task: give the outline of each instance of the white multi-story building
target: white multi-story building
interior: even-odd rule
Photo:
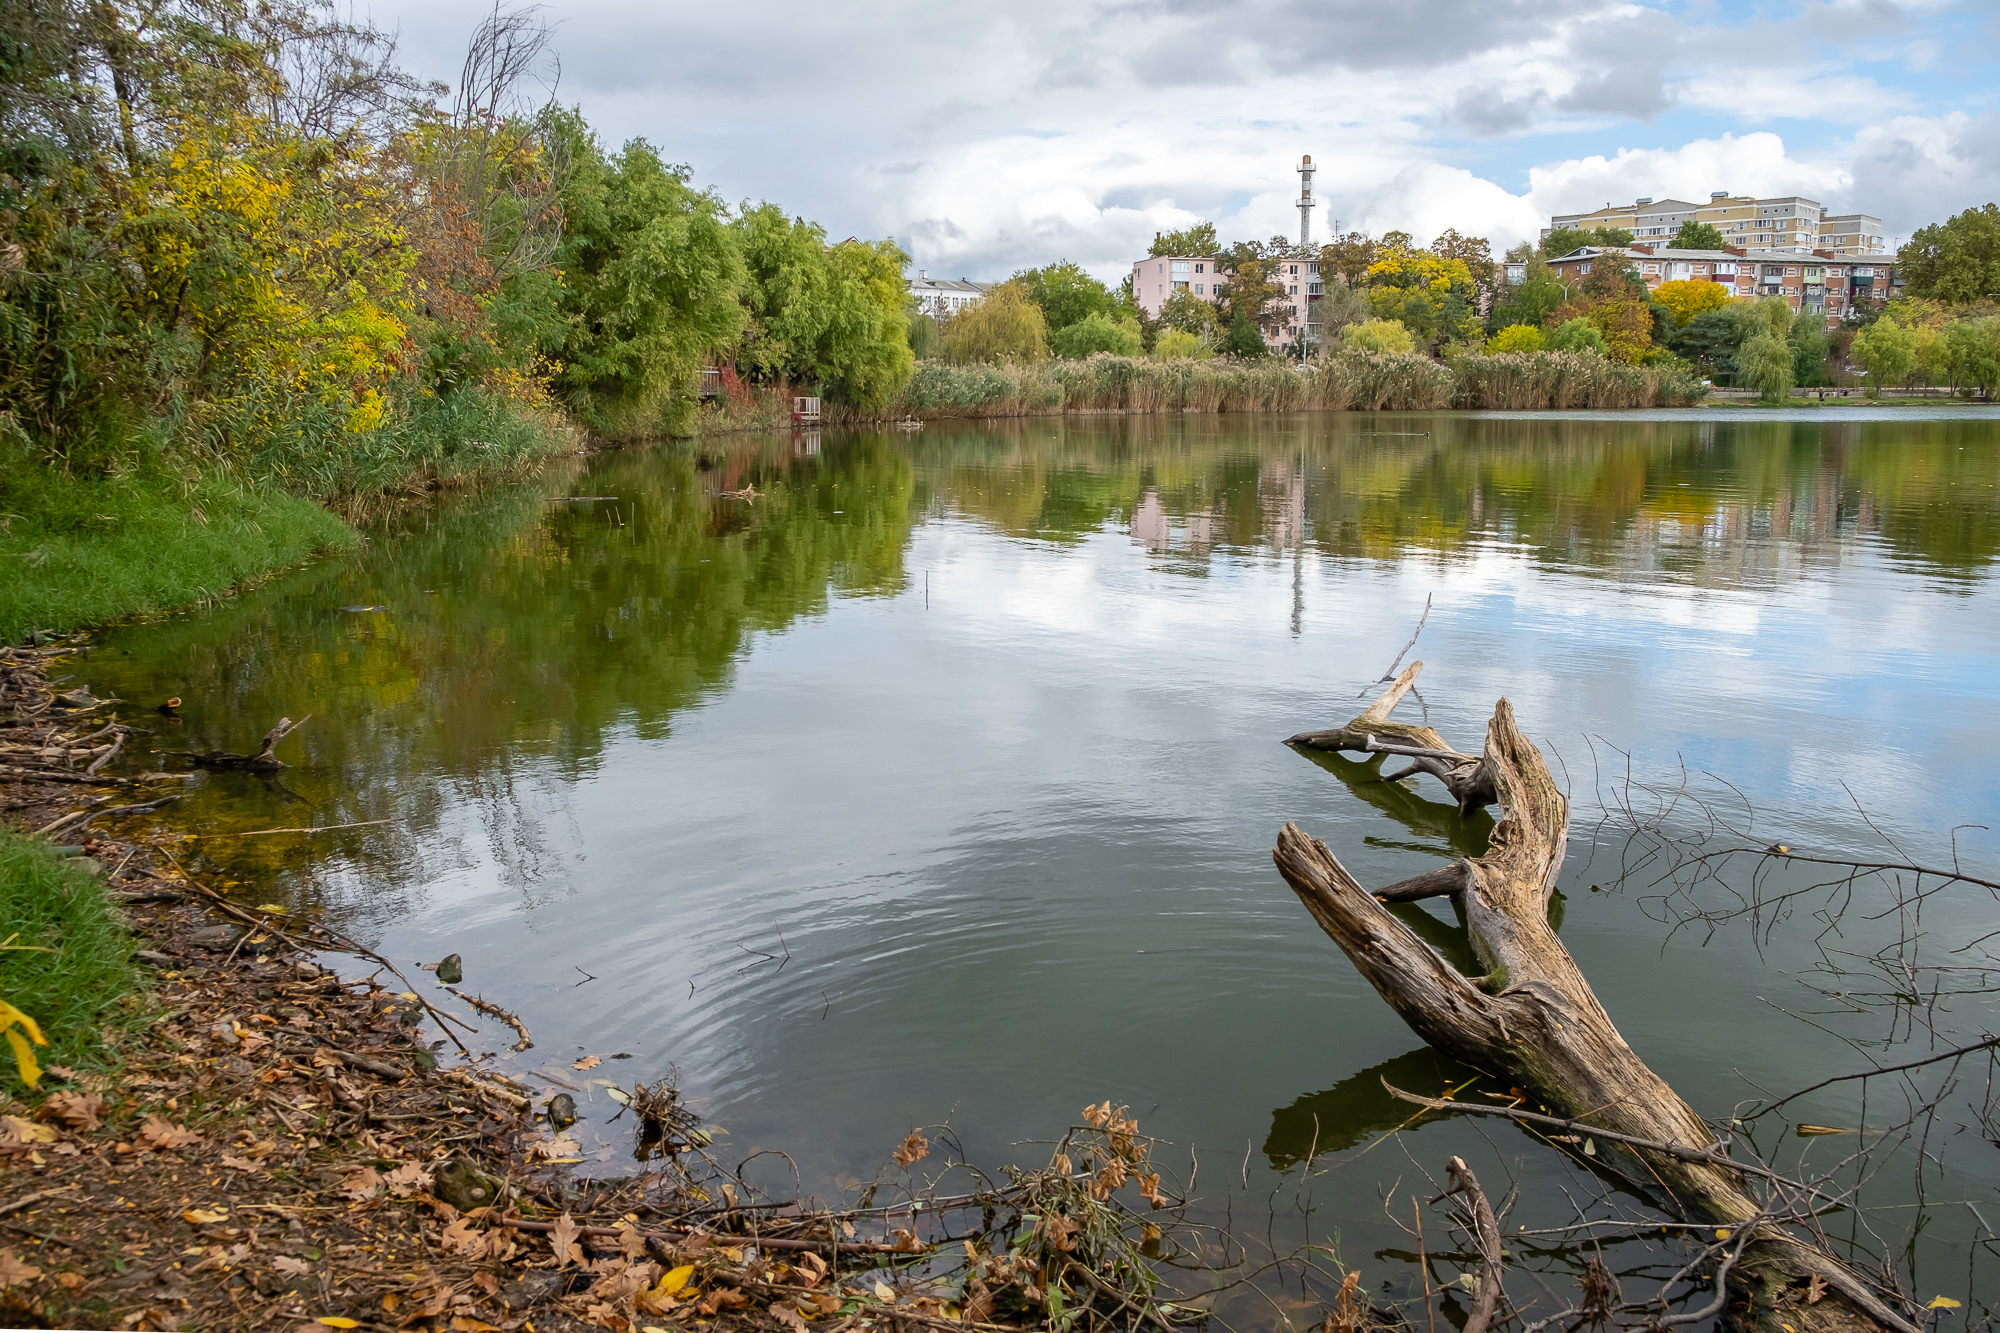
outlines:
[[[930,279],[925,269],[919,269],[915,278],[909,280],[909,294],[916,298],[922,310],[934,316],[947,315],[961,308],[977,303],[994,284],[966,280]]]

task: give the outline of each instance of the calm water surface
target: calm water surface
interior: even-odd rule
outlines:
[[[1434,1092],[1451,1078],[1321,936],[1269,863],[1274,832],[1290,818],[1327,840],[1366,884],[1388,882],[1481,846],[1488,820],[1457,821],[1435,786],[1387,787],[1284,749],[1282,737],[1347,719],[1424,615],[1422,707],[1460,748],[1476,746],[1495,698],[1506,694],[1576,795],[1576,837],[1563,884],[1562,933],[1633,1046],[1706,1115],[1861,1064],[1843,1039],[1881,1036],[1881,1015],[1836,1011],[1806,985],[1811,930],[1669,934],[1642,880],[1616,885],[1619,836],[1592,833],[1600,796],[1630,769],[1652,782],[1703,769],[1754,796],[1760,830],[1798,847],[1879,852],[1887,835],[1936,857],[1954,825],[2000,825],[1999,423],[1990,415],[1676,413],[1060,420],[724,441],[598,458],[526,487],[441,505],[375,534],[368,547],[202,615],[112,633],[79,673],[101,692],[188,701],[160,748],[248,748],[281,715],[311,714],[279,779],[208,774],[174,816],[195,831],[398,820],[345,834],[204,842],[217,876],[251,899],[317,909],[403,963],[463,954],[468,986],[526,1017],[540,1045],[512,1066],[561,1074],[582,1054],[633,1056],[598,1070],[630,1083],[673,1067],[733,1148],[784,1147],[821,1192],[870,1178],[909,1127],[949,1120],[979,1161],[1033,1160],[1085,1102],[1110,1098],[1202,1164],[1204,1198],[1258,1214],[1299,1197],[1301,1159],[1320,1153],[1309,1232],[1391,1289],[1412,1276],[1380,1200],[1458,1152],[1525,1189],[1519,1217],[1550,1225],[1578,1178],[1546,1149],[1497,1123],[1432,1122],[1358,1156],[1406,1116],[1379,1078]],[[1972,1133],[1955,1142],[1917,1260],[1918,1283],[1969,1302],[1997,1285],[1960,1201],[1995,1201],[2000,1154]],[[2000,922],[1989,898],[1936,902],[1927,927],[1968,938]],[[1960,831],[1967,866],[1997,864],[1992,832]],[[1859,1102],[1836,1089],[1807,1118],[1851,1124]],[[1993,1029],[1987,1007],[1961,1003],[1945,1036]],[[585,1145],[613,1168],[630,1148],[621,1124]],[[1876,1220],[1892,1247],[1916,1219],[1889,1209]],[[1449,907],[1431,904],[1432,933],[1455,950]]]

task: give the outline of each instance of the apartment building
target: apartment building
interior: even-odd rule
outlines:
[[[908,293],[916,299],[924,312],[934,316],[947,315],[965,306],[976,303],[995,284],[975,282],[965,280],[929,279],[926,270],[919,269],[916,277],[908,282]]]
[[[1152,318],[1159,318],[1166,301],[1174,292],[1184,290],[1205,300],[1213,301],[1219,269],[1214,256],[1155,256],[1133,263],[1133,300]]]
[[[1630,205],[1608,205],[1590,212],[1553,216],[1542,237],[1563,226],[1584,229],[1611,227],[1631,231],[1638,242],[1660,242],[1671,238],[1685,221],[1704,223],[1720,229],[1730,247],[1761,254],[1828,249],[1843,257],[1884,254],[1885,239],[1879,217],[1857,213],[1830,215],[1818,201],[1799,196],[1756,198],[1716,190],[1705,204],[1673,199],[1640,198]]]
[[[1845,317],[1850,310],[1864,303],[1880,306],[1897,293],[1904,283],[1891,255],[1860,263],[1826,249],[1797,255],[1756,254],[1734,247],[1724,250],[1693,250],[1635,244],[1628,248],[1584,247],[1549,263],[1559,282],[1575,283],[1590,273],[1598,263],[1624,261],[1639,271],[1649,290],[1669,281],[1711,281],[1724,284],[1732,296],[1742,298],[1780,297],[1796,311],[1823,313],[1831,321]]]
[[[1215,302],[1219,284],[1227,284],[1227,276],[1214,256],[1156,256],[1133,263],[1133,300],[1152,318],[1159,318],[1167,299],[1176,291],[1184,290],[1205,301]],[[1316,261],[1300,259],[1281,262],[1272,278],[1282,289],[1267,308],[1266,344],[1274,346],[1297,341],[1306,334],[1311,303],[1324,295]]]

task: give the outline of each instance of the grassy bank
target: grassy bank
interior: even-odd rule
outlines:
[[[1102,354],[1078,361],[1048,361],[1024,365],[951,365],[933,360],[922,365],[882,416],[923,418],[1028,416],[1073,413],[1246,412],[1309,410],[1433,410],[1447,408],[1623,408],[1689,405],[1705,396],[1700,382],[1678,367],[1629,366],[1592,355],[1548,352],[1459,359],[1447,364],[1417,355],[1348,350],[1300,365],[1276,359],[1250,362],[1228,359],[1159,361]],[[863,419],[854,409],[829,408],[829,421]]]
[[[552,410],[467,391],[447,399],[427,399],[381,428],[358,436],[302,413],[261,438],[257,450],[238,456],[195,461],[191,448],[155,452],[142,442],[97,451],[94,466],[60,466],[28,456],[0,457],[0,642],[16,642],[33,631],[63,631],[109,620],[199,606],[306,560],[354,545],[361,539],[349,523],[413,495],[527,473],[555,455],[573,452],[583,436]]]
[[[50,1044],[34,1051],[42,1065],[101,1066],[111,1055],[103,1033],[126,1009],[120,1002],[137,988],[130,937],[113,917],[100,886],[77,858],[59,856],[47,846],[0,825],[0,942],[0,997],[34,1019]],[[4,1063],[10,1087],[20,1087],[11,1058]]]
[[[17,642],[32,631],[62,631],[95,622],[198,605],[320,553],[340,549],[360,540],[348,523],[321,506],[275,489],[214,476],[186,485],[159,474],[85,478],[27,464],[0,471],[0,642]]]

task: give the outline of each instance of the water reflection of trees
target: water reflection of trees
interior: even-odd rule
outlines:
[[[1977,576],[2000,554],[2000,455],[1984,420],[1833,422],[1517,418],[1315,413],[1292,417],[1043,419],[930,429],[912,445],[919,467],[950,506],[1015,535],[1065,541],[1111,526],[1157,553],[1202,559],[1214,548],[1274,552],[1301,548],[1343,558],[1463,557],[1500,546],[1574,573],[1652,574],[1716,587],[1767,582],[1845,559],[1855,538],[1873,538],[1937,575]]]
[[[677,713],[724,688],[750,640],[824,611],[835,594],[887,594],[902,589],[915,483],[907,458],[878,437],[812,456],[785,440],[747,441],[703,455],[677,451],[608,456],[563,485],[561,481],[412,514],[357,559],[319,566],[204,617],[134,630],[118,642],[134,659],[98,658],[99,679],[137,698],[155,688],[187,698],[181,734],[196,747],[232,748],[282,714],[316,714],[287,744],[289,798],[270,784],[230,781],[216,804],[221,827],[323,825],[398,817],[399,830],[303,840],[274,838],[203,844],[231,875],[254,884],[337,841],[350,869],[373,884],[424,882],[465,864],[479,838],[502,878],[530,897],[560,874],[573,781],[592,772],[615,726],[652,739],[666,735]],[[546,502],[563,490],[617,498],[583,505]],[[451,806],[478,812],[459,829],[440,830]],[[393,890],[373,906],[385,914],[399,910]],[[342,612],[341,606],[385,606],[384,611]],[[754,485],[756,499],[723,496]]]

